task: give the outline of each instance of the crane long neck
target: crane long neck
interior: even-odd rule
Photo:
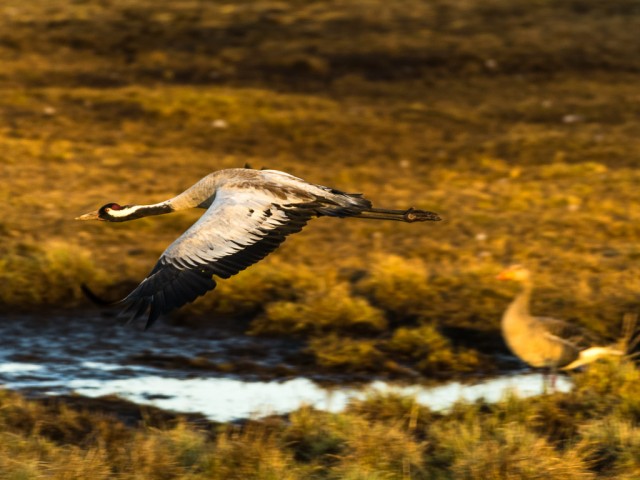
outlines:
[[[170,204],[172,211],[176,211],[193,208],[208,208],[215,197],[216,190],[218,186],[218,178],[219,172],[215,172],[206,176],[180,194],[163,203]]]
[[[205,177],[189,188],[180,194],[168,200],[156,204],[127,206],[121,210],[112,210],[110,213],[110,220],[118,222],[127,221],[149,216],[160,215],[182,210],[193,208],[208,208],[215,197],[216,186],[216,178],[215,173]]]
[[[144,205],[130,205],[118,210],[111,209],[108,213],[108,220],[115,222],[124,222],[150,216],[166,214],[176,211],[168,201],[156,204]]]

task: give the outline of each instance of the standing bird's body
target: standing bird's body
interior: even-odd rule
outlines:
[[[543,368],[569,370],[574,369],[603,357],[609,356],[624,355],[624,352],[610,346],[597,346],[598,342],[593,334],[575,325],[553,318],[532,316],[529,311],[530,299],[533,287],[530,271],[521,266],[515,265],[498,274],[498,279],[516,281],[522,285],[522,290],[503,314],[501,325],[503,337],[511,351],[525,362],[534,367]]]
[[[278,247],[288,235],[300,231],[311,218],[319,216],[351,217],[409,222],[439,220],[438,214],[412,209],[403,211],[372,208],[370,201],[357,194],[351,194],[319,185],[312,184],[284,172],[274,170],[228,169],[210,174],[179,195],[166,201],[150,205],[119,205],[115,203],[106,204],[97,211],[80,216],[79,220],[100,220],[120,222],[192,208],[203,208],[207,211],[181,236],[166,249],[151,272],[136,289],[120,302],[126,305],[126,312],[135,319],[148,313],[147,328],[162,314],[191,302],[216,286],[213,275],[227,278],[259,261]]]

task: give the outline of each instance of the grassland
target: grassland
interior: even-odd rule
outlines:
[[[257,335],[295,335],[307,339],[316,367],[433,377],[496,369],[499,317],[515,290],[493,279],[503,265],[523,262],[536,270],[534,311],[575,321],[605,336],[615,334],[624,313],[637,311],[640,288],[640,168],[640,94],[638,90],[640,4],[631,0],[402,1],[361,0],[209,2],[5,0],[0,7],[0,305],[5,312],[90,309],[78,286],[84,282],[111,299],[125,294],[148,272],[163,249],[196,218],[197,212],[141,220],[130,224],[77,224],[72,219],[107,202],[146,203],[170,198],[212,170],[245,165],[286,170],[311,181],[366,194],[376,205],[394,208],[414,206],[439,212],[446,220],[436,225],[390,225],[318,219],[271,256],[170,318],[178,322],[214,322],[221,317],[250,320],[248,332]],[[173,478],[183,471],[186,478],[240,468],[201,451],[212,446],[231,461],[257,451],[255,470],[241,478],[396,478],[482,478],[537,478],[531,470],[511,471],[514,457],[528,463],[532,449],[548,452],[545,468],[560,478],[591,477],[631,478],[638,467],[638,409],[627,393],[634,382],[617,384],[600,397],[588,385],[602,381],[585,374],[580,392],[528,402],[514,399],[498,407],[467,407],[426,427],[408,429],[400,400],[397,417],[367,417],[360,410],[336,418],[309,411],[298,412],[290,424],[250,426],[214,437],[182,426],[166,431],[126,431],[153,459],[170,458],[174,469],[140,470],[132,478]],[[15,450],[36,449],[22,462],[38,473],[47,454],[109,473],[122,460],[107,447],[84,442],[64,447],[66,439],[20,436],[35,432],[6,430]],[[403,454],[371,457],[387,464],[361,464],[391,435],[407,442]],[[481,443],[506,462],[493,472],[483,471],[472,447]],[[561,434],[544,430],[549,410],[556,413]],[[609,417],[607,398],[626,406]],[[300,421],[316,433],[295,434]],[[527,425],[531,417],[540,420],[541,430]],[[112,435],[100,429],[92,438]],[[351,430],[370,434],[353,438]]]

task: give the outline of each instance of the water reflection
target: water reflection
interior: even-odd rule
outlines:
[[[9,374],[35,371],[43,369],[41,365],[13,362],[8,362],[6,363],[0,363],[0,374],[7,373]]]
[[[150,334],[115,326],[112,319],[88,318],[58,318],[38,319],[23,317],[0,322],[0,336],[4,341],[0,346],[0,384],[9,389],[27,391],[33,394],[56,395],[74,392],[91,397],[114,394],[135,402],[183,412],[199,412],[216,421],[226,421],[260,415],[285,413],[306,405],[333,412],[343,410],[350,400],[363,398],[370,392],[394,392],[415,397],[421,403],[435,410],[444,410],[459,400],[473,401],[482,397],[491,402],[499,400],[510,390],[523,397],[539,394],[543,391],[543,376],[533,373],[505,376],[470,385],[453,382],[436,387],[410,386],[374,381],[364,387],[323,388],[308,378],[290,378],[285,381],[266,381],[256,373],[248,372],[240,376],[225,376],[216,371],[192,368],[189,363],[156,363],[139,360],[141,352],[151,359],[176,358],[204,358],[211,361],[250,361],[265,368],[271,368],[286,364],[286,354],[297,346],[281,340],[259,339],[226,334],[213,330],[192,330],[166,325]],[[572,387],[568,377],[560,377],[557,384],[558,390],[566,391]],[[350,378],[334,376],[331,380],[345,383]]]
[[[482,398],[489,402],[497,402],[509,392],[525,397],[541,394],[544,388],[544,376],[537,373],[516,374],[491,379],[471,385],[453,382],[438,386],[404,385],[375,380],[366,386],[323,387],[306,378],[296,378],[283,381],[255,381],[236,378],[206,376],[199,378],[172,377],[173,372],[142,366],[127,366],[84,360],[77,369],[66,368],[64,375],[49,366],[15,362],[0,364],[0,374],[5,379],[4,386],[11,389],[36,391],[52,395],[72,392],[90,397],[116,395],[134,402],[182,412],[198,412],[215,421],[230,421],[235,419],[287,413],[307,404],[321,410],[336,412],[343,410],[350,400],[364,398],[371,393],[394,393],[414,397],[419,403],[437,411],[444,411],[460,400],[471,402]],[[556,386],[558,391],[570,391],[572,383],[568,377],[558,377]]]
[[[216,421],[228,421],[236,419],[286,413],[307,404],[324,411],[338,412],[344,409],[350,400],[363,398],[371,392],[394,393],[415,397],[418,402],[435,410],[442,411],[452,406],[456,401],[462,400],[471,402],[483,398],[490,402],[498,401],[510,391],[524,398],[542,393],[544,381],[542,374],[523,374],[496,378],[472,385],[465,385],[458,382],[452,382],[438,387],[412,386],[403,386],[380,381],[375,381],[364,387],[324,388],[305,378],[298,378],[282,382],[251,382],[228,378],[206,378],[180,379],[152,376],[106,381],[77,380],[70,383],[70,387],[80,394],[88,396],[115,394],[137,403],[154,405],[161,408],[187,412],[199,412]],[[557,391],[568,391],[571,387],[570,379],[561,376],[557,382]]]

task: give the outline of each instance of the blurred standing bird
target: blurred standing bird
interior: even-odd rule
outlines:
[[[416,209],[396,210],[373,208],[371,202],[359,194],[347,193],[331,188],[310,183],[284,172],[273,170],[255,170],[248,168],[219,170],[208,175],[179,195],[163,202],[149,205],[120,205],[116,203],[108,203],[96,211],[80,216],[76,220],[97,220],[120,222],[192,208],[207,209],[200,219],[166,249],[153,269],[134,291],[118,303],[125,305],[125,313],[136,319],[148,313],[146,329],[160,316],[193,300],[216,287],[213,275],[228,278],[262,259],[277,248],[287,236],[301,230],[311,218],[323,216],[402,221],[408,223],[441,220],[436,213]]]
[[[610,346],[603,346],[592,333],[577,326],[554,318],[532,316],[529,311],[530,299],[533,288],[530,270],[520,265],[513,265],[500,273],[497,279],[514,281],[522,284],[522,290],[504,312],[501,324],[503,337],[511,351],[519,358],[533,367],[546,367],[555,373],[556,369],[567,370],[574,369],[603,357],[624,355],[625,352]]]

